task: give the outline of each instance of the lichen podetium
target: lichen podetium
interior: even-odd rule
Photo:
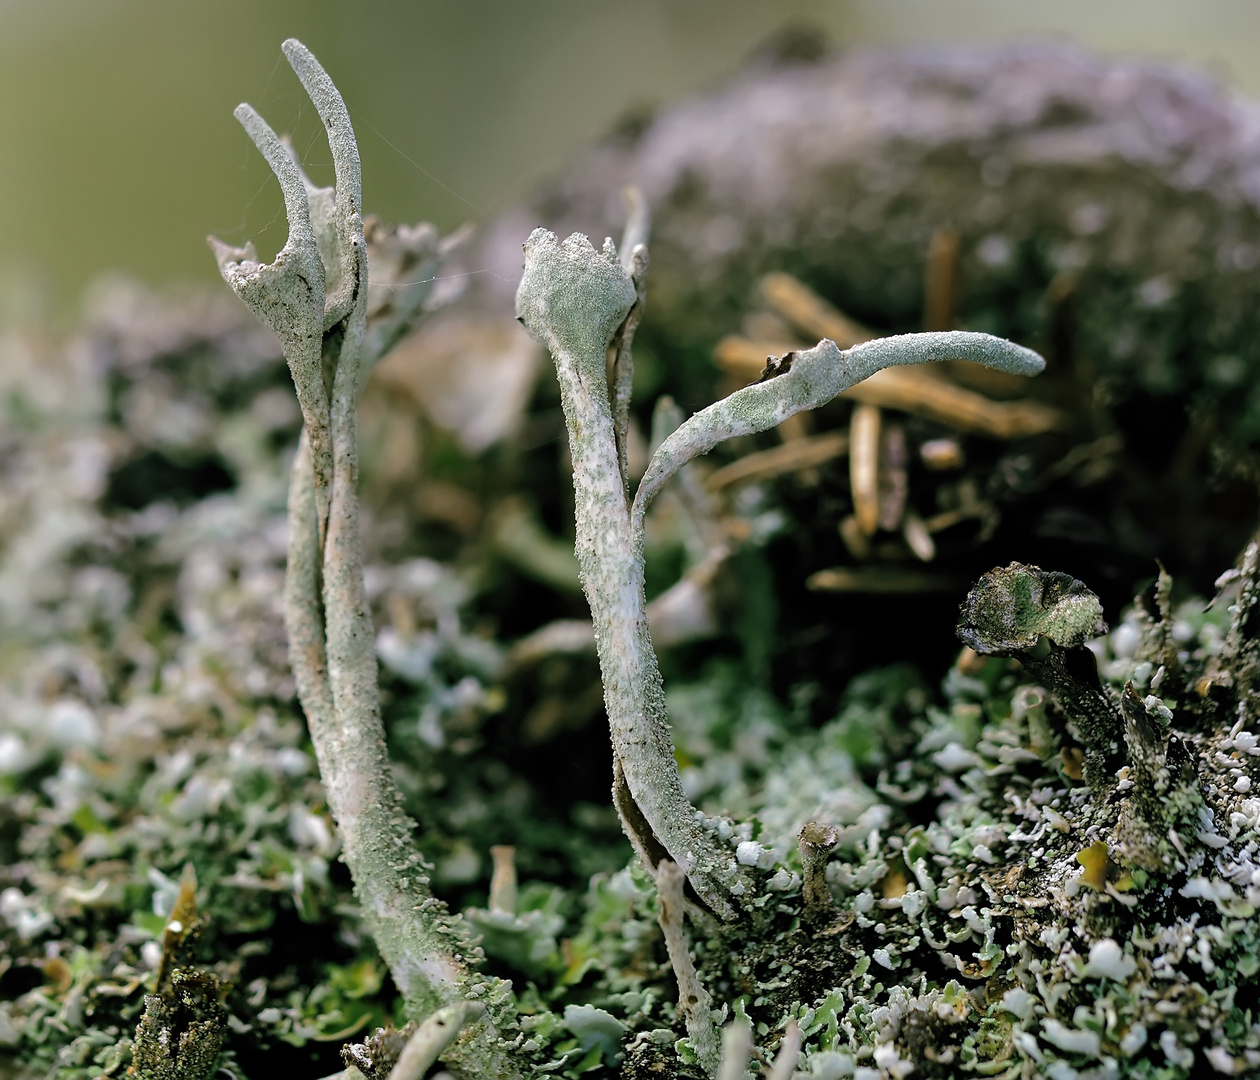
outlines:
[[[272,264],[258,264],[252,248],[236,249],[211,240],[225,280],[281,340],[302,408],[305,432],[293,468],[289,505],[290,541],[284,600],[291,661],[329,801],[365,919],[413,1015],[419,1020],[475,991],[503,1009],[506,991],[471,967],[472,941],[429,889],[429,869],[414,845],[414,829],[390,769],[381,717],[374,634],[364,592],[359,532],[357,401],[371,357],[364,357],[369,284],[358,149],[346,107],[330,78],[305,46],[290,38],[283,50],[325,124],[337,179],[333,190],[312,188],[281,141],[247,104],[235,112],[280,181],[290,225],[289,239]],[[453,1061],[489,1075],[514,1075],[498,1043],[494,1014],[450,1054]]]

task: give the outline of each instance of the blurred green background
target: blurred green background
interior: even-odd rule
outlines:
[[[368,210],[393,220],[431,219],[446,227],[489,216],[606,129],[627,109],[665,101],[713,82],[784,25],[816,25],[836,45],[866,42],[984,43],[1049,37],[1199,68],[1260,97],[1260,4],[1253,0],[639,0],[359,0],[0,0],[0,318],[0,322],[58,317],[72,311],[86,281],[108,269],[120,269],[152,282],[216,277],[203,237],[210,231],[231,242],[256,237],[265,256],[284,242],[279,192],[230,112],[239,101],[248,100],[279,130],[292,132],[315,179],[327,177],[327,153],[314,114],[278,50],[285,36],[300,36],[328,67],[350,105],[361,143]]]

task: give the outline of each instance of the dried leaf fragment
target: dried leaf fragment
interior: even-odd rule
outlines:
[[[1082,867],[1081,882],[1098,891],[1103,891],[1107,882],[1109,868],[1111,864],[1107,845],[1105,841],[1100,840],[1077,853],[1076,860]]]

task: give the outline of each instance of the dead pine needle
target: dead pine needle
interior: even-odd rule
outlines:
[[[947,591],[955,587],[955,583],[947,577],[910,569],[871,566],[858,568],[840,567],[817,571],[806,580],[806,587],[813,591],[880,594],[906,594]]]
[[[517,874],[515,864],[515,847],[503,845],[491,847],[490,852],[493,862],[493,868],[489,898],[489,907],[492,912],[498,912],[509,915],[515,915],[517,902]]]
[[[936,553],[936,547],[930,531],[922,518],[917,514],[911,511],[906,514],[902,526],[902,535],[911,551],[921,562],[930,562],[934,560]]]
[[[731,487],[774,478],[823,465],[846,454],[849,448],[849,435],[841,432],[831,432],[825,434],[794,439],[771,449],[753,453],[717,470],[707,478],[705,485],[708,490],[715,493]]]
[[[830,338],[842,349],[878,337],[877,333],[851,319],[833,307],[797,278],[785,273],[774,273],[765,276],[760,283],[761,294],[773,311],[807,337]]]
[[[879,456],[881,421],[880,409],[860,403],[853,411],[849,432],[851,494],[857,525],[862,534],[868,537],[874,534],[879,524]]]
[[[843,518],[838,525],[838,533],[848,552],[857,562],[863,562],[871,556],[871,541],[869,536],[863,532],[855,515],[851,514]]]
[[[954,228],[946,226],[936,230],[930,243],[925,275],[925,297],[923,326],[926,331],[945,331],[953,328],[959,281],[959,263],[962,239]]]

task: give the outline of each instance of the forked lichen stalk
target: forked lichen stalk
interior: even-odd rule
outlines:
[[[615,335],[612,347],[613,352],[611,401],[618,458],[624,485],[629,496],[628,442],[633,376],[633,336],[642,317],[645,299],[648,264],[647,244],[650,227],[650,218],[646,202],[639,188],[632,186],[625,189],[628,216],[621,243],[620,260],[622,266],[630,276],[636,292],[636,301]]]
[[[446,1006],[460,1011],[438,1014],[423,1050],[435,1057],[473,1013],[462,999],[481,979],[466,961],[472,950],[464,931],[429,890],[428,868],[413,845],[414,824],[407,816],[389,762],[380,708],[374,632],[364,592],[357,495],[358,468],[357,401],[362,382],[368,294],[367,252],[362,219],[359,155],[348,113],[331,80],[305,47],[290,39],[283,50],[324,121],[334,161],[336,185],[332,190],[311,187],[286,146],[252,109],[242,105],[236,113],[275,173],[283,191],[290,224],[289,240],[273,264],[258,264],[251,248],[235,249],[211,240],[226,281],[280,338],[294,378],[306,425],[293,467],[289,502],[290,538],[284,601],[291,662],[328,798],[364,918],[413,1016],[419,1020]],[[448,1058],[465,1076],[516,1076],[491,1024],[479,1025],[448,1051]]]

